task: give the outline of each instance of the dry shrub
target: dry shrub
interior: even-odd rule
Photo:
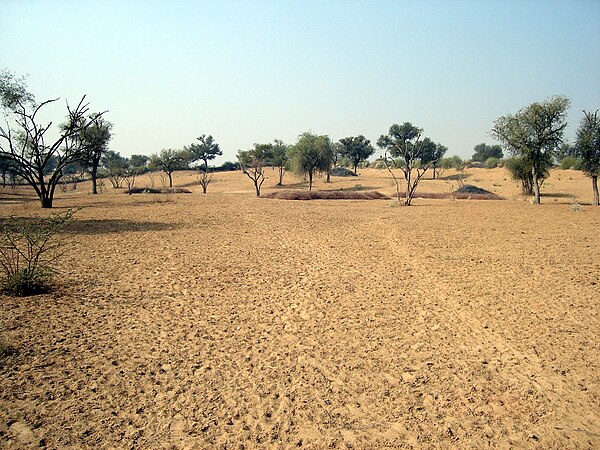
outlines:
[[[360,192],[354,191],[345,191],[341,190],[335,191],[317,191],[295,190],[290,190],[286,191],[280,191],[268,193],[262,196],[265,198],[288,200],[378,200],[389,199],[389,197],[377,191],[364,191]]]

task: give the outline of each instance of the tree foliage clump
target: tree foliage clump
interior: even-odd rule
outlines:
[[[534,183],[532,171],[532,166],[530,161],[521,157],[507,158],[504,163],[504,167],[508,170],[513,180],[521,182],[522,193],[525,195],[532,195],[534,191]],[[549,169],[552,165],[550,157],[547,157],[544,161],[540,162],[538,172],[538,181],[540,188],[549,176]]]
[[[600,174],[600,118],[597,111],[594,113],[584,111],[584,116],[579,127],[577,132],[576,145],[578,155],[581,159],[582,163],[582,171],[592,179],[593,196],[594,194],[593,204],[597,207],[600,203],[598,188],[598,177]]]
[[[150,168],[154,170],[161,170],[168,176],[169,182],[169,188],[173,187],[172,173],[178,170],[183,170],[188,168],[190,157],[188,152],[184,150],[163,149],[159,154],[154,154],[150,156],[149,163]]]
[[[542,102],[536,102],[522,109],[514,115],[509,115],[498,118],[495,122],[491,134],[513,155],[524,159],[531,167],[534,203],[539,205],[541,201],[540,192],[540,179],[547,164],[551,164],[557,149],[562,144],[564,131],[567,125],[566,118],[566,112],[570,103],[568,98],[557,96]]]
[[[484,163],[490,158],[502,159],[504,156],[501,145],[488,145],[484,143],[480,143],[474,147],[474,153],[472,157],[472,161]]]
[[[214,139],[212,135],[207,135],[203,134],[196,139],[200,142],[198,143],[193,143],[183,149],[189,153],[191,162],[200,161],[203,163],[199,166],[200,173],[199,177],[200,183],[203,189],[203,193],[206,194],[208,185],[209,185],[212,178],[208,164],[209,161],[214,159],[218,156],[222,156],[222,152],[218,144]]]
[[[332,144],[330,138],[325,135],[317,135],[310,132],[305,132],[299,136],[297,143],[289,149],[290,166],[292,171],[298,175],[303,176],[307,176],[309,180],[309,190],[312,190],[313,180],[315,173],[323,172],[327,172],[331,166],[333,153],[332,152]]]
[[[375,150],[368,139],[361,135],[353,137],[347,137],[339,140],[340,146],[339,151],[339,155],[345,158],[348,158],[352,165],[355,175],[357,172],[357,168],[361,161],[367,160],[371,156],[374,154]]]
[[[396,191],[398,202],[401,203],[402,196],[398,180],[392,169],[397,166],[402,170],[406,184],[404,205],[410,206],[414,197],[417,186],[427,170],[431,165],[432,161],[424,162],[421,160],[428,155],[426,146],[421,139],[423,130],[413,125],[409,121],[401,125],[395,124],[391,126],[387,135],[382,135],[378,140],[377,145],[384,150],[384,155],[383,160],[396,185]],[[413,173],[416,169],[416,175],[413,179]],[[428,140],[426,144],[432,141]]]
[[[240,150],[237,156],[242,172],[252,180],[254,184],[257,197],[260,197],[262,185],[266,179],[264,169],[272,157],[273,144],[254,144],[254,148],[246,151]]]

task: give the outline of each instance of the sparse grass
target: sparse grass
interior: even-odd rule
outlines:
[[[377,191],[362,191],[360,192],[347,190],[331,191],[321,191],[291,190],[289,191],[279,191],[266,194],[261,197],[266,198],[288,200],[379,200],[388,199],[391,198]]]

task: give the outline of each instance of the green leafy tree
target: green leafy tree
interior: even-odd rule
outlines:
[[[437,166],[439,165],[439,161],[443,158],[448,149],[443,145],[439,143],[434,143],[428,138],[424,138],[422,142],[423,147],[422,151],[422,155],[420,161],[421,164],[427,164],[431,165],[433,172],[433,179],[437,178],[436,177]]]
[[[207,193],[207,188],[212,178],[209,172],[208,162],[223,154],[219,146],[211,135],[202,134],[198,139],[199,143],[194,143],[186,147],[185,150],[189,152],[191,156],[191,161],[203,161],[199,168],[200,172],[200,183],[203,189],[203,193]]]
[[[480,143],[474,147],[474,153],[471,159],[474,161],[484,163],[487,159],[492,158],[502,159],[504,156],[501,145],[488,145],[484,143]]]
[[[87,146],[89,150],[89,156],[87,160],[82,162],[83,167],[90,171],[92,186],[91,194],[97,194],[97,183],[98,171],[103,154],[108,150],[108,144],[112,136],[111,134],[112,124],[97,114],[91,114],[88,119],[93,123],[80,133],[79,139],[81,139],[83,145]]]
[[[254,144],[254,148],[250,150],[244,151],[240,150],[237,156],[239,164],[243,173],[253,181],[257,197],[260,197],[261,189],[262,185],[266,179],[264,170],[265,166],[269,163],[273,155],[273,144]]]
[[[276,186],[283,186],[283,177],[287,167],[289,163],[288,154],[288,146],[284,144],[282,140],[275,139],[271,151],[271,162],[278,170],[279,180]]]
[[[511,153],[526,160],[531,166],[533,185],[534,204],[541,204],[540,189],[540,177],[547,161],[552,161],[556,150],[562,143],[564,131],[567,125],[566,118],[566,112],[570,103],[568,98],[557,96],[542,102],[536,102],[522,109],[514,115],[509,115],[498,118],[495,122],[491,134]]]
[[[579,156],[576,146],[572,145],[568,143],[564,143],[555,151],[555,162],[560,164],[562,160],[568,157],[578,158]]]
[[[150,156],[149,163],[150,167],[155,170],[161,170],[168,176],[169,182],[169,188],[173,187],[172,173],[178,170],[187,170],[190,159],[189,153],[187,151],[183,150],[163,149],[159,154],[154,154]]]
[[[299,136],[297,143],[294,146],[290,147],[289,154],[291,170],[296,174],[302,176],[307,176],[309,180],[309,190],[312,190],[313,180],[315,173],[328,171],[332,161],[331,142],[328,136],[324,135],[317,135],[310,132],[305,132]]]
[[[404,204],[410,206],[419,182],[431,164],[430,162],[421,164],[421,159],[424,155],[424,147],[421,138],[423,130],[413,125],[409,121],[401,125],[395,124],[391,126],[387,135],[382,135],[378,140],[377,145],[384,150],[384,155],[383,160],[396,185],[396,191],[398,202],[401,202],[400,186],[397,178],[392,169],[394,167],[398,167],[402,170],[406,184],[406,192]],[[416,170],[416,175],[413,179],[413,170]]]
[[[368,139],[366,139],[362,134],[355,137],[348,137],[340,139],[339,142],[341,144],[340,151],[340,155],[347,158],[351,161],[355,175],[357,172],[357,168],[361,161],[367,160],[371,156],[374,154],[375,150]]]
[[[149,161],[149,157],[145,155],[137,154],[133,154],[129,159],[130,165],[133,167],[137,168],[140,173],[146,172],[148,169],[147,165]]]
[[[101,174],[109,179],[113,188],[120,188],[123,180],[123,176],[127,165],[127,159],[115,151],[109,150],[101,157]]]
[[[576,146],[578,154],[582,160],[582,170],[592,179],[593,198],[593,205],[598,206],[600,202],[598,187],[598,177],[600,174],[600,118],[597,110],[595,113],[585,112],[577,132]]]

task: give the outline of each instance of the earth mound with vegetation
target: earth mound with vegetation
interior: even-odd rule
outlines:
[[[330,172],[331,176],[344,177],[352,177],[359,176],[352,171],[344,167],[336,167],[330,170]]]
[[[389,199],[388,196],[377,191],[366,191],[362,192],[341,190],[337,191],[325,191],[287,190],[289,191],[280,191],[268,193],[262,197],[266,198],[270,198],[286,200],[376,200]]]

